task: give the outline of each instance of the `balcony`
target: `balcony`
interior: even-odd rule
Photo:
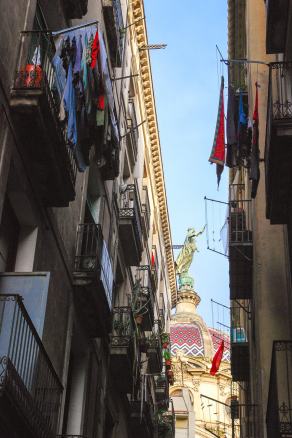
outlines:
[[[124,32],[124,28],[122,12],[120,0],[102,0],[102,4],[107,37],[110,54],[111,63],[113,67],[121,67],[122,63],[123,54]]]
[[[155,394],[156,402],[159,408],[162,409],[167,409],[169,404],[169,386],[167,378],[163,372],[162,374],[154,377],[155,379]]]
[[[134,312],[135,320],[139,316],[141,316],[141,329],[145,331],[151,331],[153,327],[154,323],[154,297],[152,284],[151,277],[151,271],[149,265],[143,265],[136,269],[134,283],[133,288],[132,307]]]
[[[268,54],[281,53],[285,52],[286,40],[288,24],[289,10],[289,0],[266,0],[266,12],[267,16],[266,35],[266,51]]]
[[[125,186],[125,190],[122,192],[121,197],[119,211],[119,232],[120,240],[123,250],[125,262],[129,266],[138,266],[140,262],[142,253],[142,235],[141,212],[141,207],[139,193],[136,183]]]
[[[134,102],[132,99],[129,99],[128,107],[127,126],[127,131],[126,140],[128,155],[132,171],[137,159],[139,131],[136,114]]]
[[[267,438],[282,438],[292,436],[292,387],[291,383],[292,369],[292,341],[283,340],[285,341],[274,341],[273,346],[270,376],[269,390],[268,399],[266,419],[267,429]]]
[[[231,372],[233,381],[249,381],[249,345],[247,335],[250,316],[250,312],[248,304],[244,305],[233,305],[231,308],[231,331],[230,335],[231,347]]]
[[[147,242],[149,236],[150,226],[150,218],[151,214],[148,190],[147,186],[143,186],[142,193],[142,229],[144,238]]]
[[[163,364],[162,359],[162,347],[160,337],[158,334],[153,333],[148,339],[148,346],[147,350],[148,362],[148,369],[150,374],[154,374],[161,373]]]
[[[107,246],[102,235],[101,226],[94,223],[86,223],[78,225],[77,234],[77,240],[74,273],[75,296],[77,304],[77,309],[79,309],[85,326],[92,337],[103,336],[111,331],[111,318],[113,287],[113,274],[111,260],[107,250]]]
[[[133,386],[133,378],[135,374],[135,352],[137,349],[135,342],[134,324],[132,310],[130,307],[118,307],[113,309],[113,318],[111,339],[110,348],[110,366],[111,372],[115,379],[116,386],[119,391],[125,393],[131,393]]]
[[[133,437],[146,438],[153,438],[154,429],[153,418],[153,413],[151,409],[151,405],[148,401],[132,400],[130,403],[130,424]]]
[[[64,7],[66,16],[69,19],[80,19],[85,15],[87,14],[88,4],[88,0],[63,0]]]
[[[230,289],[230,299],[248,299],[252,298],[252,286],[253,246],[251,226],[252,221],[251,200],[244,199],[244,185],[231,184],[229,190],[229,267]]]
[[[165,412],[159,416],[158,421],[158,438],[174,438],[175,436],[175,415],[174,410],[172,407],[172,411],[169,411]]]
[[[266,187],[266,215],[272,224],[283,224],[287,223],[288,211],[288,205],[290,201],[290,195],[292,184],[292,151],[291,147],[292,135],[292,104],[291,81],[292,63],[284,63],[279,62],[270,64],[267,119],[265,157]]]
[[[120,152],[119,145],[117,144],[113,141],[109,142],[108,142],[105,150],[103,153],[103,157],[105,160],[105,165],[101,167],[101,173],[104,180],[114,180],[117,176],[118,178],[120,167]]]
[[[0,407],[1,431],[3,426],[6,431],[5,436],[14,436],[16,430],[21,430],[20,436],[36,436],[42,438],[51,438],[55,436],[57,427],[61,400],[62,386],[42,343],[19,295],[0,295]]]
[[[55,51],[55,47],[51,34],[43,32],[22,32],[21,34],[15,80],[11,91],[10,104],[13,118],[22,148],[22,155],[30,172],[30,176],[36,187],[40,198],[48,206],[61,207],[68,206],[69,202],[75,200],[75,183],[77,170],[72,150],[67,144],[65,130],[59,121],[60,98],[56,88],[56,76],[52,61]]]
[[[158,282],[159,268],[158,254],[157,250],[156,245],[153,245],[152,247],[151,260],[151,273],[153,282],[154,292],[155,293],[157,289]]]

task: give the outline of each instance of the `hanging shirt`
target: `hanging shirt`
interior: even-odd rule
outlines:
[[[72,63],[69,64],[67,80],[64,92],[64,107],[68,117],[67,136],[68,140],[71,144],[76,145],[77,143],[77,133],[76,110],[76,100],[75,91],[73,83],[73,76]]]

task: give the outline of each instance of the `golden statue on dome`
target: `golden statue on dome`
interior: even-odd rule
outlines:
[[[189,271],[193,258],[195,252],[198,252],[198,250],[196,242],[196,238],[201,235],[204,231],[206,226],[204,226],[202,230],[198,232],[193,228],[189,228],[187,231],[187,235],[185,239],[184,244],[179,254],[175,263],[176,273],[178,277],[179,288],[186,286],[193,288],[194,280],[189,274]]]

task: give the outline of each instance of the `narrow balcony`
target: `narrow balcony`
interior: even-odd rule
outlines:
[[[154,297],[151,276],[151,271],[149,265],[143,265],[136,269],[132,296],[132,306],[135,318],[137,323],[139,317],[141,329],[145,331],[151,331],[153,327],[154,323]]]
[[[153,418],[153,414],[150,403],[147,401],[136,400],[132,400],[130,403],[130,425],[133,437],[146,438],[153,438],[154,429]]]
[[[87,438],[86,436],[82,435],[69,435],[63,434],[61,435],[57,435],[56,438]]]
[[[159,416],[158,421],[158,438],[175,438],[175,415],[174,410],[170,411],[165,412]]]
[[[121,67],[122,63],[123,54],[124,34],[124,28],[122,11],[121,4],[120,0],[102,0],[102,4],[107,37],[110,54],[111,63],[113,67]]]
[[[159,408],[162,409],[167,409],[169,404],[169,386],[167,378],[163,372],[162,374],[154,377],[155,379],[155,394],[156,402]]]
[[[133,184],[127,185],[121,195],[119,211],[119,231],[120,241],[123,249],[124,257],[127,266],[138,266],[140,262],[142,253],[142,235],[141,206],[139,192],[137,185]]]
[[[85,15],[87,14],[88,6],[88,0],[63,0],[63,3],[65,11],[66,17],[69,19],[80,19]]]
[[[24,436],[34,436],[42,438],[51,438],[56,435],[62,391],[62,386],[43,345],[19,295],[0,295],[0,418],[1,424],[7,431],[7,437],[14,436],[15,430],[20,430]]]
[[[127,149],[131,167],[133,169],[137,159],[138,149],[138,141],[139,135],[137,119],[136,114],[135,107],[133,99],[129,99],[128,107],[127,122],[127,134],[126,139]]]
[[[286,41],[288,25],[289,9],[289,0],[266,0],[266,13],[267,17],[266,34],[266,51],[268,54],[281,53],[285,52]]]
[[[115,379],[115,383],[119,391],[125,393],[131,393],[133,386],[133,380],[135,368],[135,352],[137,349],[135,345],[134,322],[131,307],[117,307],[113,309],[113,318],[110,348],[110,366],[111,372]]]
[[[148,355],[148,369],[150,374],[154,374],[161,373],[163,364],[162,357],[162,347],[160,337],[158,334],[152,333],[148,340],[147,357]]]
[[[79,224],[77,231],[77,240],[74,273],[75,296],[78,304],[77,309],[80,309],[80,313],[90,335],[94,337],[98,336],[102,336],[110,332],[111,328],[112,294],[113,296],[113,273],[111,260],[108,252],[106,243],[103,239],[101,227],[99,224],[91,223]]]
[[[249,320],[250,316],[250,312],[249,308],[247,303],[247,305],[233,305],[231,308],[231,331],[230,335],[231,347],[231,373],[234,381],[249,381],[249,345],[247,336]]]
[[[270,65],[266,135],[265,160],[266,184],[266,215],[272,224],[283,224],[287,223],[288,217],[288,207],[290,200],[290,195],[292,184],[292,150],[291,146],[292,136],[292,100],[291,81],[292,63],[285,63],[277,62]]]
[[[11,91],[10,104],[13,118],[22,147],[22,155],[30,171],[30,175],[36,186],[39,196],[46,205],[58,207],[68,206],[69,202],[75,200],[75,184],[77,168],[72,150],[67,143],[65,130],[59,120],[60,99],[57,89],[57,78],[52,62],[55,52],[55,45],[50,33],[32,31],[32,32],[21,32],[15,79]]]
[[[143,186],[142,195],[142,228],[144,239],[147,241],[149,237],[150,225],[150,217],[151,215],[150,204],[147,186]]]
[[[252,288],[253,244],[251,227],[252,221],[251,200],[245,199],[244,190],[244,185],[238,184],[231,184],[229,190],[229,268],[230,290],[230,299],[250,299],[252,296]]]
[[[267,438],[282,438],[292,436],[292,387],[291,383],[292,369],[292,341],[284,340],[282,341],[274,341],[273,346],[270,376],[269,390],[268,399],[266,419],[267,429]]]
[[[101,167],[101,173],[104,180],[113,180],[118,177],[120,169],[120,152],[119,145],[117,144],[113,141],[107,143],[106,149],[103,154],[104,156],[105,161],[105,165]]]
[[[154,290],[154,294],[156,292],[158,284],[159,267],[158,254],[157,250],[156,245],[153,245],[152,247],[151,260],[151,272]]]

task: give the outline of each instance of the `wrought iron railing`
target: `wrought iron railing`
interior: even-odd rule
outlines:
[[[241,343],[248,343],[248,334],[250,321],[251,317],[250,304],[249,300],[241,301],[240,305],[233,301],[231,304],[230,313],[230,341],[232,344]]]
[[[270,375],[269,393],[268,398],[266,421],[267,425],[267,438],[278,438],[287,437],[292,435],[292,341],[284,340],[282,341],[274,341],[273,348]]]
[[[126,186],[125,190],[122,192],[121,196],[119,214],[120,219],[125,219],[129,218],[133,220],[134,227],[136,232],[137,242],[139,242],[139,246],[141,246],[142,236],[141,211],[141,205],[138,187],[136,181],[134,184],[130,184]]]
[[[110,308],[112,305],[113,283],[113,273],[111,260],[108,252],[107,247],[102,235],[101,225],[93,223],[86,223],[84,224],[79,224],[77,230],[77,240],[75,260],[75,264],[74,269],[75,273],[83,273],[95,277],[100,278],[103,284],[107,297]]]
[[[30,424],[30,426],[39,437],[44,438],[51,437],[51,433],[56,433],[61,397],[63,388],[44,347],[19,295],[0,295],[0,395],[7,392],[8,396]]]
[[[143,229],[146,240],[147,239],[149,234],[150,226],[150,215],[151,215],[149,198],[147,186],[143,186],[142,195],[142,212],[144,224],[142,225],[144,225]]]
[[[252,204],[250,199],[246,199],[245,194],[245,186],[242,184],[231,184],[229,187],[229,245],[252,245]]]
[[[112,346],[127,346],[134,335],[134,324],[132,311],[131,307],[127,306],[122,306],[120,307],[115,307],[113,310],[113,316],[112,329],[111,342]]]
[[[153,282],[155,289],[156,290],[158,282],[159,267],[158,254],[157,250],[156,245],[153,245],[152,247],[151,260],[151,271]]]
[[[42,92],[46,96],[49,107],[54,120],[54,123],[60,139],[60,144],[64,144],[64,150],[59,150],[59,154],[62,153],[66,161],[66,165],[70,172],[72,182],[75,186],[77,168],[73,152],[67,141],[66,126],[61,124],[58,117],[61,103],[60,94],[58,91],[58,80],[55,69],[53,65],[53,61],[56,50],[52,35],[49,31],[24,31],[20,33],[20,40],[13,90],[21,90],[26,91],[33,90]]]
[[[122,59],[123,54],[124,36],[125,35],[124,30],[123,13],[122,15],[121,1],[119,0],[113,0],[113,6],[115,21],[117,35],[120,58]]]
[[[77,244],[75,260],[75,272],[82,272],[95,273],[101,269],[101,264],[103,244],[103,239],[102,232],[100,224],[90,223],[86,223],[84,224],[79,224],[77,230]]]
[[[129,99],[128,106],[128,113],[127,124],[128,134],[130,137],[131,144],[132,144],[134,162],[137,158],[138,145],[139,131],[136,114],[135,105],[133,99]]]
[[[56,438],[88,438],[84,435],[69,435],[64,434],[60,435],[57,435]]]
[[[64,0],[65,13],[66,13],[67,18],[72,19],[81,18],[87,13],[88,5],[88,0]]]
[[[268,105],[268,113],[267,120],[271,121],[272,120],[287,120],[292,119],[292,90],[291,86],[292,68],[292,62],[274,62],[270,63],[269,82]]]

